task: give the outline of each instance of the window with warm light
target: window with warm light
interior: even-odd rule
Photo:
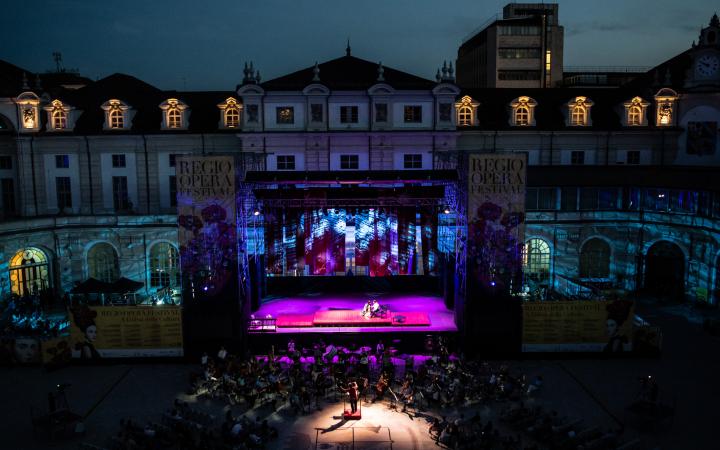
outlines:
[[[186,123],[184,115],[188,107],[184,103],[179,100],[174,98],[169,98],[158,106],[164,111],[164,129],[183,129],[186,127]]]
[[[645,101],[639,97],[635,97],[629,101],[624,103],[625,113],[625,126],[647,126],[646,110],[650,103]]]
[[[461,98],[460,102],[455,104],[457,124],[459,126],[472,126],[476,124],[476,113],[479,103],[475,101],[469,96],[466,95]]]
[[[228,128],[238,128],[240,119],[239,109],[235,106],[231,107],[228,107],[225,112],[225,126]]]
[[[221,119],[220,126],[223,128],[239,128],[241,123],[241,112],[242,106],[238,104],[237,100],[233,97],[229,97],[222,103],[216,105],[221,111]]]
[[[468,106],[462,106],[458,111],[458,125],[463,126],[468,126],[472,125],[472,116],[473,118],[472,108]]]
[[[631,106],[628,113],[628,125],[632,126],[636,126],[641,125],[642,117],[642,109],[638,106]]]
[[[53,129],[58,130],[62,130],[67,128],[67,114],[62,110],[56,110],[52,112],[52,125]]]
[[[660,126],[665,127],[675,125],[675,106],[679,96],[675,91],[669,88],[661,88],[655,96],[656,106],[656,126]]]
[[[174,108],[168,111],[168,128],[180,128],[182,121],[182,116],[180,111]]]
[[[586,97],[578,96],[570,101],[568,104],[568,108],[569,108],[567,125],[572,126],[591,126],[590,114],[590,110],[593,105],[592,101]]]
[[[39,97],[32,92],[23,92],[16,100],[18,111],[20,118],[21,131],[26,132],[30,132],[39,131],[40,125],[40,121],[38,115],[38,108],[40,101]]]
[[[531,98],[524,95],[513,100],[510,105],[512,112],[510,119],[510,126],[535,126],[534,109],[537,106],[537,102]]]
[[[124,116],[122,111],[118,109],[114,109],[109,112],[110,124],[110,128],[116,129],[120,129],[124,128]]]

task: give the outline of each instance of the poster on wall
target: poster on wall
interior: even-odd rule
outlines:
[[[229,156],[177,157],[176,164],[176,173],[178,216],[178,240],[180,248],[181,266],[183,273],[189,275],[193,281],[193,288],[211,296],[218,293],[232,280],[234,271],[237,265],[237,241],[235,197],[235,173],[233,157]]]
[[[522,304],[523,314],[522,347],[523,352],[597,352],[618,353],[632,350],[634,306],[633,302],[625,300],[613,301],[573,301],[527,302]]]
[[[522,264],[522,249],[524,237],[526,177],[527,158],[525,154],[471,154],[469,158],[468,191],[468,274],[483,286],[508,291],[518,291],[520,287]]]
[[[183,355],[182,323],[182,307],[170,306],[137,306],[133,307],[91,306],[83,305],[70,309],[71,329],[71,349],[73,358],[92,360],[103,358],[142,357],[175,357]]]

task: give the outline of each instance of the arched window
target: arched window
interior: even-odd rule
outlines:
[[[182,124],[182,113],[176,108],[172,108],[168,110],[167,117],[168,128],[181,128]]]
[[[122,110],[118,108],[110,109],[109,116],[109,120],[110,128],[116,129],[120,129],[124,128],[124,114]]]
[[[547,242],[538,238],[532,238],[527,241],[524,248],[523,257],[523,262],[525,277],[536,282],[543,283],[549,279],[550,271],[550,249]]]
[[[11,289],[13,293],[21,296],[40,293],[41,291],[50,287],[49,265],[47,255],[41,250],[37,248],[27,248],[17,252],[10,261],[9,266]]]
[[[608,278],[610,275],[610,258],[611,252],[610,245],[604,240],[598,238],[594,238],[589,240],[582,246],[580,254],[580,278]]]
[[[150,288],[172,287],[180,285],[180,276],[178,252],[174,246],[168,243],[163,242],[153,245],[150,251]]]
[[[527,106],[519,106],[515,111],[515,124],[519,126],[525,126],[529,125],[529,111]]]
[[[642,124],[642,109],[639,105],[634,105],[629,108],[628,115],[628,126],[638,126]]]
[[[88,277],[111,283],[115,281],[119,278],[119,262],[117,253],[114,247],[107,243],[99,243],[91,247],[87,255]]]
[[[472,99],[471,97],[466,95],[462,97],[459,102],[455,103],[456,119],[457,126],[471,126],[476,124],[476,119],[475,115],[480,104]]]
[[[582,105],[577,105],[572,108],[571,125],[585,125],[586,121],[586,108]]]
[[[225,123],[227,128],[238,128],[240,119],[239,109],[235,106],[229,106],[225,112]]]
[[[458,124],[462,126],[468,126],[472,125],[472,108],[469,106],[462,106],[458,111]]]
[[[62,130],[67,128],[67,114],[61,109],[55,109],[52,114],[52,123],[53,129]]]

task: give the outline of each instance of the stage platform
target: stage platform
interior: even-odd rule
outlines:
[[[275,319],[276,326],[272,333],[351,333],[412,332],[457,332],[453,311],[447,309],[441,297],[427,294],[388,293],[375,292],[371,293],[347,293],[312,294],[264,299],[259,310],[254,313],[255,317],[263,318],[269,315]],[[362,318],[361,311],[366,301],[371,298],[377,298],[381,305],[386,306],[388,310],[385,316],[368,319]],[[268,333],[269,329],[262,329],[257,332]]]

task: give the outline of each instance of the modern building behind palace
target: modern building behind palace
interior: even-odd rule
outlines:
[[[235,155],[244,169],[277,173],[315,171],[361,173],[455,169],[465,153],[525,153],[528,160],[524,268],[527,282],[560,290],[578,283],[592,283],[629,291],[641,290],[715,304],[720,300],[720,154],[717,136],[720,119],[720,21],[715,15],[687,50],[648,70],[633,74],[562,73],[562,33],[556,4],[538,11],[515,4],[507,13],[461,45],[456,66],[444,64],[433,80],[392,69],[392,62],[371,62],[353,54],[349,46],[340,57],[267,81],[249,64],[234,90],[206,92],[165,91],[128,75],[116,74],[93,82],[70,72],[34,74],[0,60],[0,294],[48,289],[60,295],[87,277],[111,282],[122,276],[144,282],[147,293],[180,282],[177,235],[176,159],[183,155]]]

